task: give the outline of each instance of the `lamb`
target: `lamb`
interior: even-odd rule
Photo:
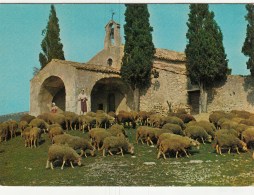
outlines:
[[[85,157],[87,157],[86,152],[87,148],[89,150],[91,155],[94,156],[94,153],[95,149],[89,141],[84,138],[78,137],[79,136],[74,136],[67,134],[60,134],[62,135],[58,135],[54,137],[53,138],[53,143],[56,144],[66,144],[75,150],[80,149],[81,151],[80,157],[81,156],[85,155]]]
[[[32,120],[29,124],[29,126],[33,127],[37,127],[43,130],[45,134],[47,130],[48,131],[49,126],[45,121],[41,119],[36,118]]]
[[[48,134],[49,137],[52,143],[53,143],[53,137],[57,135],[63,134],[64,133],[63,129],[59,126],[55,126],[51,128],[50,129],[50,130]]]
[[[227,134],[223,133],[218,136],[217,136],[215,140],[215,144],[216,152],[221,155],[222,154],[221,150],[224,149],[228,149],[228,153],[230,154],[231,149],[236,149],[237,153],[240,154],[238,149],[239,147],[243,149],[243,151],[247,151],[247,147],[246,143],[245,143],[238,138],[236,137],[232,134]]]
[[[206,140],[208,142],[211,143],[211,136],[207,134],[208,133],[204,130],[205,129],[199,126],[188,126],[185,130],[185,134],[189,137],[193,139],[201,139],[201,140],[204,145]]]
[[[18,125],[18,129],[19,128],[21,132],[21,137],[24,130],[28,125],[27,121],[20,121]]]
[[[128,153],[134,154],[134,148],[132,144],[130,144],[128,140],[123,136],[109,136],[104,139],[103,144],[100,150],[103,150],[103,157],[105,157],[106,151],[108,151],[110,155],[114,155],[113,154],[111,150],[112,149],[119,149],[122,156],[124,156],[123,151],[130,152]]]
[[[166,139],[162,140],[159,146],[159,151],[157,157],[158,160],[162,154],[165,160],[166,158],[165,154],[168,152],[173,152],[176,154],[176,158],[178,158],[178,153],[182,151],[182,153],[183,151],[188,158],[189,156],[186,150],[191,147],[193,146],[195,147],[199,147],[199,143],[194,140],[190,139],[186,137],[184,137],[177,135],[179,136],[171,136]]]
[[[254,140],[254,127],[250,127],[246,129],[246,130],[242,132],[242,140],[246,143],[249,148],[253,148]]]
[[[74,128],[76,131],[77,127],[76,129],[78,121],[78,115],[73,112],[66,111],[62,114],[65,116],[65,121],[66,129],[69,130],[69,129],[73,130],[73,125],[74,123]]]
[[[56,160],[60,160],[63,162],[61,167],[62,171],[65,164],[67,160],[68,161],[69,161],[71,165],[72,168],[74,168],[73,163],[77,163],[80,167],[82,163],[81,160],[83,159],[78,155],[76,151],[70,147],[65,145],[60,145],[54,144],[50,146],[48,152],[48,157],[47,161],[46,168],[49,168],[49,163],[51,166],[52,171],[54,169],[53,164],[54,161]]]
[[[29,134],[30,143],[31,149],[34,145],[35,149],[38,145],[38,141],[40,140],[42,131],[41,129],[37,127],[34,127],[30,129]]]

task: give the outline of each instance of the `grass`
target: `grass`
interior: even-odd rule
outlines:
[[[172,158],[165,160],[162,158],[156,160],[157,152],[155,147],[139,144],[134,144],[135,148],[135,155],[126,154],[124,157],[118,155],[103,157],[101,152],[97,152],[95,157],[83,158],[83,166],[72,168],[67,166],[61,171],[60,166],[56,166],[54,170],[49,169],[45,169],[47,157],[47,152],[50,142],[47,135],[42,134],[44,142],[37,148],[24,148],[24,141],[20,136],[6,142],[0,142],[0,185],[11,186],[247,186],[254,185],[254,161],[251,157],[252,151],[238,155],[234,153],[230,154],[217,155],[210,144],[201,145],[200,151],[194,150],[190,158],[183,157],[178,159]],[[129,138],[133,143],[135,139],[135,129],[126,129]],[[86,137],[88,133],[84,134],[78,131],[69,131],[70,134],[82,136]],[[157,163],[154,165],[145,165],[144,162],[152,162]]]

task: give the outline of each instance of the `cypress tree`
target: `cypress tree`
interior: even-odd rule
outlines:
[[[246,64],[247,64],[247,69],[250,69],[251,75],[252,76],[254,76],[254,5],[252,4],[247,4],[246,7],[247,12],[248,12],[246,16],[245,15],[245,20],[248,22],[246,30],[246,37],[242,48],[242,52],[245,56],[249,56],[249,58]]]
[[[228,59],[227,61],[223,43],[223,36],[221,31],[219,27],[214,19],[214,13],[209,11],[208,4],[191,4],[190,9],[189,18],[187,23],[188,31],[186,35],[188,42],[185,49],[186,57],[186,67],[192,84],[198,84],[200,88],[200,112],[207,112],[207,92],[208,88],[213,86],[214,82],[217,81],[224,80],[226,77],[228,69]]]
[[[52,59],[58,59],[65,60],[63,48],[60,37],[60,29],[58,21],[59,21],[57,17],[56,12],[54,5],[51,5],[51,9],[49,17],[49,20],[45,30],[43,30],[43,34],[45,34],[45,36],[41,44],[42,51],[39,55],[39,60],[41,65],[41,69],[45,67],[45,65],[49,63]]]
[[[126,23],[124,26],[125,40],[124,55],[122,61],[121,71],[121,75],[122,79],[128,83],[132,87],[134,94],[134,108],[137,112],[139,109],[140,93],[140,89],[144,89],[149,87],[151,83],[151,73],[153,61],[155,50],[154,45],[152,41],[152,33],[153,29],[150,25],[149,20],[150,15],[146,4],[126,4],[125,19]]]

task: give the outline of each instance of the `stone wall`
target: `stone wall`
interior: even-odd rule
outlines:
[[[169,108],[167,101],[171,104],[173,109],[177,107],[184,107],[182,108],[188,107],[187,105],[188,101],[187,84],[186,69],[184,64],[178,64],[171,62],[155,61],[153,66],[159,73],[159,78],[155,79],[154,77],[152,80],[152,84],[150,88],[145,92],[143,90],[140,100],[140,110],[152,111],[151,110],[161,113],[165,113],[168,112]]]
[[[244,110],[252,112],[254,112],[254,80],[249,76],[245,77],[236,75],[229,75],[226,82],[219,87],[216,87],[212,90],[210,90],[208,98],[208,112],[210,112],[216,110],[222,110],[226,111],[235,110]]]

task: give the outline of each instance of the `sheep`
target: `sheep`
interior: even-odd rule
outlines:
[[[200,127],[204,128],[204,129],[207,133],[208,134],[210,135],[213,140],[215,136],[216,127],[214,126],[215,125],[207,121],[202,120],[195,123],[191,123],[194,125],[200,126]]]
[[[22,134],[22,138],[24,138],[25,142],[25,147],[30,147],[30,142],[31,144],[30,137],[30,131],[32,128],[33,127],[29,126],[25,128]]]
[[[65,116],[63,114],[59,113],[50,113],[51,117],[50,118],[50,124],[57,124],[61,125],[62,128],[65,128],[66,127],[65,122]]]
[[[204,130],[205,129],[199,126],[188,126],[185,130],[185,134],[189,137],[193,139],[201,139],[201,140],[204,145],[206,140],[208,142],[211,143],[211,136],[207,134],[208,133]]]
[[[241,110],[231,110],[230,112],[234,114],[238,117],[246,119],[250,119],[249,118],[251,115],[251,113],[247,111]]]
[[[140,125],[143,126],[148,125],[148,119],[149,115],[148,112],[144,111],[140,111],[138,114],[138,122],[140,122]]]
[[[149,142],[152,144],[154,143],[150,140],[148,140],[148,133],[150,133],[151,135],[152,131],[154,131],[155,128],[146,126],[139,126],[136,131],[136,142],[138,145],[139,139],[143,145],[144,144],[143,140],[144,140],[148,143],[146,144],[149,145],[148,141]]]
[[[120,111],[117,116],[116,119],[117,119],[117,123],[119,124],[123,124],[127,123],[128,125],[132,124],[132,128],[135,128],[136,124],[136,122],[133,115],[132,115],[133,113],[128,112],[124,111]]]
[[[165,123],[167,124],[163,125],[162,129],[167,129],[171,131],[172,131],[172,133],[180,135],[184,135],[184,133],[181,127],[182,126],[177,125],[179,124]]]
[[[40,141],[42,131],[41,129],[37,127],[34,127],[30,129],[29,134],[30,144],[31,148],[34,146],[36,148],[38,144],[39,139]]]
[[[162,140],[170,138],[173,136],[173,137],[177,137],[181,136],[176,134],[170,133],[161,133],[163,134],[159,135],[157,142],[157,148],[159,148],[159,146]]]
[[[215,132],[215,138],[221,135],[222,134],[232,134],[233,136],[238,137],[238,132],[236,130],[232,129],[221,129]]]
[[[24,130],[28,125],[27,121],[20,121],[18,125],[18,129],[19,128],[21,132],[21,137]]]
[[[53,138],[53,143],[56,144],[67,144],[72,148],[76,150],[79,149],[81,150],[81,152],[80,156],[86,155],[84,156],[87,157],[86,152],[85,152],[87,149],[90,150],[90,153],[93,157],[95,149],[89,141],[84,138],[78,137],[79,136],[74,136],[67,134],[60,134],[62,135],[57,135],[54,137]]]
[[[254,121],[249,119],[245,119],[241,121],[240,120],[240,124],[244,124],[250,126],[254,126]]]
[[[106,129],[100,128],[93,128],[88,132],[90,133],[88,133],[92,143],[94,142],[94,136],[97,131],[103,131]]]
[[[186,137],[184,137],[177,135],[173,135],[175,136],[171,136],[166,139],[162,140],[159,146],[159,150],[158,152],[157,159],[159,159],[161,155],[162,154],[165,160],[166,158],[165,154],[168,152],[173,152],[176,154],[176,158],[178,158],[178,153],[182,151],[183,152],[185,153],[186,157],[190,157],[189,156],[186,150],[191,147],[193,146],[198,148],[199,147],[199,143],[197,141],[190,139]]]
[[[53,144],[53,137],[57,135],[63,134],[64,133],[63,129],[59,126],[55,126],[51,128],[50,129],[50,130],[48,134],[49,138]]]
[[[13,136],[16,137],[16,131],[18,128],[18,123],[14,120],[10,120],[8,121],[7,122],[9,127],[8,127],[10,134],[12,140]]]
[[[7,141],[7,140],[9,136],[9,126],[7,122],[4,122],[0,124],[0,143],[2,140]]]
[[[168,116],[174,116],[179,118],[185,123],[189,123],[191,121],[196,121],[196,119],[191,115],[186,113],[186,111],[182,112],[178,113],[179,112],[175,113],[169,113]]]
[[[218,122],[220,118],[224,117],[225,113],[224,111],[216,111],[212,112],[209,116],[209,122],[214,124],[216,128],[217,130],[218,128]]]
[[[107,151],[108,151],[110,155],[114,155],[113,154],[111,150],[112,149],[119,149],[122,156],[124,156],[123,151],[130,152],[128,153],[134,154],[134,146],[131,144],[129,142],[124,136],[109,136],[104,139],[103,144],[100,150],[103,150],[103,157],[105,157],[106,150]]]
[[[237,122],[232,121],[228,120],[230,121],[225,121],[225,122],[221,124],[221,128],[224,129],[236,129],[236,128],[238,124]]]
[[[47,112],[48,113],[43,113],[37,116],[36,118],[44,120],[46,123],[51,124],[51,118],[53,115],[53,113]]]
[[[96,113],[96,128],[100,128],[102,124],[103,126],[104,124],[105,130],[107,126],[107,124],[111,125],[113,124],[115,120],[114,117],[112,117],[108,115],[105,113]]]
[[[155,114],[150,115],[148,122],[149,125],[153,127],[158,127],[159,128],[162,124],[162,120],[163,116],[160,114],[157,113]]]
[[[95,128],[95,130],[92,130],[94,131],[90,133],[90,136],[92,140],[92,142],[95,148],[101,149],[100,148],[100,147],[103,143],[103,141],[106,137],[111,136],[110,132],[106,131],[105,129]]]
[[[73,130],[73,125],[74,123],[74,128],[76,131],[77,127],[76,129],[78,121],[78,115],[73,112],[65,111],[66,112],[63,112],[64,117],[65,115],[65,121],[66,129],[69,130],[69,129]]]
[[[20,117],[20,121],[26,121],[27,123],[31,123],[29,122],[36,118],[37,117],[27,114],[25,114]]]
[[[163,125],[167,123],[175,124],[179,125],[182,129],[186,129],[184,128],[186,127],[183,121],[179,118],[175,116],[167,116],[162,118],[162,124],[160,125]]]
[[[241,140],[242,138],[242,132],[244,131],[249,127],[251,127],[244,124],[238,124],[235,129],[236,132],[237,130],[238,136]]]
[[[88,129],[88,131],[90,131],[92,127],[96,124],[96,120],[95,116],[91,116],[88,114],[80,116],[79,117],[79,125],[81,128],[80,130],[84,131],[82,132],[84,133],[86,126]]]
[[[52,171],[54,169],[53,164],[54,161],[56,160],[60,160],[63,162],[61,168],[63,170],[64,165],[68,160],[70,163],[72,168],[74,168],[73,163],[77,163],[80,167],[82,163],[81,160],[83,159],[78,155],[76,151],[70,147],[65,145],[60,145],[54,144],[50,146],[48,152],[48,157],[46,165],[46,168],[49,168],[49,163],[51,166]]]
[[[253,148],[254,140],[254,127],[250,127],[246,129],[246,130],[242,132],[242,140],[246,143],[249,148]]]
[[[36,118],[32,120],[29,124],[29,126],[33,127],[37,127],[43,130],[45,134],[47,130],[48,131],[49,126],[45,121],[41,119]]]
[[[120,133],[124,134],[126,138],[127,136],[123,126],[118,124],[115,124],[111,126],[108,131],[109,132],[114,136],[115,136]]]
[[[228,149],[228,154],[230,154],[231,149],[236,149],[237,153],[240,154],[238,149],[239,147],[243,149],[243,151],[247,151],[247,147],[246,143],[245,143],[238,138],[232,134],[229,134],[223,133],[219,135],[218,135],[215,140],[215,144],[216,152],[221,155],[222,154],[221,150],[224,149]]]

